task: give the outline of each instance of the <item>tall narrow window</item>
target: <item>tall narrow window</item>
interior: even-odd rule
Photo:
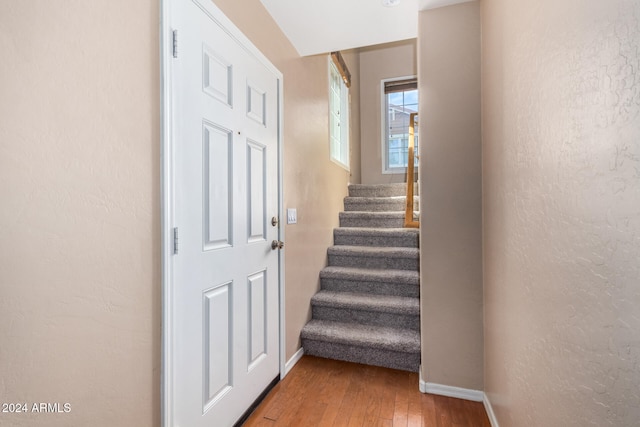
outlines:
[[[407,167],[408,151],[409,126],[410,114],[418,112],[418,98],[417,79],[414,77],[382,80],[383,125],[382,140],[383,154],[383,173],[404,173]],[[418,139],[416,134],[415,139],[415,152],[418,153]],[[417,167],[417,158],[415,164]]]
[[[348,88],[341,74],[333,61],[329,59],[329,123],[330,147],[331,159],[345,168],[349,171],[349,120],[348,101],[349,97]]]

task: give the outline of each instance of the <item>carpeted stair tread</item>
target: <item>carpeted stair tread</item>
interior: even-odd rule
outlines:
[[[344,201],[352,201],[361,202],[378,203],[382,204],[388,202],[398,201],[405,202],[406,198],[405,194],[400,196],[373,197],[369,196],[348,196],[344,198]],[[416,198],[418,197],[413,197]]]
[[[308,340],[331,342],[362,347],[367,347],[410,353],[420,353],[420,332],[415,330],[393,328],[370,325],[365,325],[353,323],[345,323],[312,319],[303,327],[300,338]]]
[[[342,227],[334,229],[334,239],[335,245],[372,246],[418,247],[419,230],[415,228],[386,228],[364,227]]]
[[[376,197],[355,197],[349,196],[344,199],[344,203],[345,211],[399,211],[404,212],[406,205],[406,196]],[[418,197],[414,197],[414,206],[417,210],[419,203]]]
[[[333,307],[354,310],[362,310],[371,312],[392,313],[419,316],[419,299],[398,296],[367,294],[346,292],[340,292],[321,290],[312,297],[311,301],[312,305]]]
[[[394,219],[399,218],[404,219],[404,212],[392,211],[373,212],[367,211],[344,211],[339,213],[339,217],[343,217],[348,218],[352,217],[359,218],[377,218],[386,219],[384,218]],[[401,227],[388,227],[391,228],[403,228]]]
[[[339,217],[340,227],[363,227],[370,228],[374,227],[389,228],[402,228],[404,225],[404,212],[394,211],[389,212],[385,211],[379,212],[355,211],[345,211],[339,213]]]
[[[351,267],[327,266],[320,273],[320,279],[327,279],[356,280],[375,282],[390,282],[415,285],[419,285],[419,272],[410,270],[391,270],[389,269],[381,270]]]
[[[418,248],[403,247],[377,247],[340,245],[328,248],[328,254],[331,255],[354,256],[376,258],[385,258],[390,257],[397,258],[418,259],[419,255],[419,251]]]
[[[365,227],[342,227],[334,229],[334,234],[336,232],[344,234],[372,235],[419,235],[419,230],[415,228],[387,228]]]
[[[419,271],[409,270],[385,269],[376,269],[352,267],[329,266],[320,271],[321,289],[325,290],[346,292],[378,294],[418,298],[419,296]]]
[[[419,252],[418,248],[403,247],[379,247],[357,246],[346,246],[332,246],[327,250],[328,260],[328,265],[333,266],[380,269],[392,269],[419,270]]]
[[[348,186],[349,196],[356,197],[385,197],[404,196],[406,195],[407,185],[406,183],[396,183],[392,184],[373,184],[369,185],[365,184],[353,184]],[[417,185],[413,186],[417,195]]]

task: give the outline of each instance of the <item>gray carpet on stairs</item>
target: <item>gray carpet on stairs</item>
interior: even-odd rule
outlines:
[[[345,211],[362,211],[366,212],[395,211],[404,211],[406,203],[406,196],[395,196],[391,197],[345,197],[344,204]],[[419,201],[418,197],[414,197],[414,207],[416,210],[419,205]]]
[[[345,212],[340,213],[340,227],[334,230],[334,245],[328,249],[328,266],[320,272],[321,289],[312,299],[312,320],[302,329],[301,338],[306,354],[417,372],[420,364],[420,341],[419,268],[418,229],[403,229],[406,186],[402,184],[380,185],[349,185],[349,197],[345,198]]]
[[[348,211],[348,212],[339,212],[339,221],[340,227],[359,227],[382,228],[402,228],[404,225],[404,212],[370,212]]]
[[[365,269],[361,268],[328,266],[320,272],[320,277],[322,285],[322,289],[327,290],[362,293],[369,294],[379,294],[419,298],[419,275],[418,271],[402,270]]]
[[[356,267],[378,269],[418,270],[419,266],[419,253],[418,248],[373,247],[357,246],[333,246],[328,249],[328,255],[329,265],[347,267]]]
[[[334,245],[342,245],[382,247],[386,246],[393,247],[418,247],[418,229],[390,228],[345,227],[334,229]]]

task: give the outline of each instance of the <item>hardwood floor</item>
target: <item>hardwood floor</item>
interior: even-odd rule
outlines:
[[[418,374],[308,356],[304,356],[284,379],[276,385],[243,426],[248,427],[302,426],[389,427],[491,427],[482,403],[420,393],[418,389]]]

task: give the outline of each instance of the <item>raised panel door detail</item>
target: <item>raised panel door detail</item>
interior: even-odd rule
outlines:
[[[266,317],[267,309],[267,298],[266,300],[267,291],[266,270],[254,274],[248,277],[248,293],[249,299],[248,303],[249,311],[249,357],[248,370],[251,370],[267,352],[266,345],[267,321]]]
[[[168,6],[171,28],[179,38],[179,56],[167,60],[169,116],[168,163],[168,225],[179,228],[179,254],[174,256],[165,251],[171,272],[166,293],[168,303],[166,333],[168,352],[165,374],[168,400],[165,414],[167,424],[184,427],[233,426],[280,371],[280,252],[271,248],[271,242],[279,237],[281,230],[271,225],[271,218],[279,214],[280,103],[281,75],[240,32],[228,27],[232,24],[216,8],[211,0],[172,0]]]
[[[228,282],[204,292],[203,297],[203,317],[204,321],[203,330],[203,352],[204,370],[203,413],[205,413],[232,388],[233,359],[232,348],[232,317],[232,282]]]
[[[233,82],[233,65],[227,61],[210,47],[203,43],[202,63],[203,71],[203,91],[212,97],[231,107],[233,106],[232,82]]]
[[[247,116],[253,120],[266,127],[266,92],[252,85],[251,83],[247,82]]]
[[[248,212],[248,242],[265,241],[266,239],[267,215],[266,208],[266,147],[258,142],[247,140],[247,193],[248,201],[247,206]]]
[[[203,214],[204,222],[203,226],[204,234],[203,238],[205,251],[233,245],[232,234],[233,209],[232,196],[233,156],[232,143],[233,135],[231,131],[205,121],[203,125],[203,193]]]

